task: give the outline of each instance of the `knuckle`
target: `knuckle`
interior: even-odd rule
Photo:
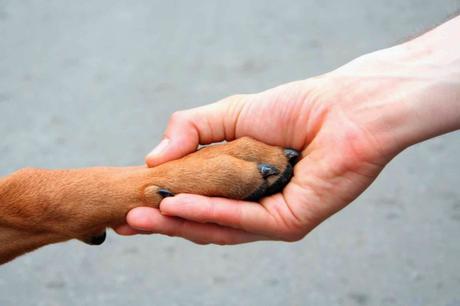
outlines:
[[[235,239],[231,236],[229,235],[225,235],[219,234],[221,235],[216,235],[213,240],[213,244],[220,245],[220,246],[233,244],[235,243]]]
[[[209,245],[210,243],[209,241],[199,240],[192,240],[193,243],[200,245]]]
[[[228,245],[229,243],[225,241],[227,240],[222,239],[217,239],[213,241],[213,244],[221,246]]]
[[[171,117],[170,115],[169,123],[172,124],[182,121],[184,121],[187,117],[187,111],[177,111],[173,113],[172,113]]]
[[[295,218],[279,218],[276,223],[276,232],[273,232],[274,236],[278,238],[279,240],[287,242],[293,242],[298,241],[304,238],[308,232],[313,228],[299,219],[294,217]]]
[[[302,239],[306,236],[307,233],[305,231],[298,229],[293,229],[295,230],[290,230],[283,233],[280,238],[282,241],[289,242],[294,242],[298,241]]]
[[[165,235],[169,237],[174,237],[178,236],[176,232],[171,230],[167,232],[162,233]]]
[[[229,96],[224,99],[220,101],[220,103],[224,103],[235,104],[239,103],[245,99],[248,95],[246,94],[235,94],[230,96]]]
[[[206,208],[201,210],[201,215],[202,213],[201,217],[202,221],[207,222],[214,220],[216,220],[219,216],[216,209],[216,205],[213,205],[213,204],[209,198],[207,198],[203,200],[207,205],[205,207],[204,205],[202,206]]]

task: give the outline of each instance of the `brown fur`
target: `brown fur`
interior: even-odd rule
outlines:
[[[4,263],[18,256],[47,244],[63,241],[76,238],[87,242],[94,236],[104,231],[106,227],[113,227],[124,223],[126,214],[130,209],[141,206],[158,207],[162,197],[158,192],[159,188],[165,188],[174,193],[191,193],[214,196],[242,199],[252,194],[264,181],[257,167],[260,162],[276,166],[281,172],[287,167],[287,160],[283,153],[282,148],[269,146],[246,137],[226,144],[206,147],[181,159],[169,162],[153,168],[139,167],[112,168],[102,167],[66,170],[22,169],[0,180],[0,263]],[[271,183],[277,179],[275,175],[266,179]]]

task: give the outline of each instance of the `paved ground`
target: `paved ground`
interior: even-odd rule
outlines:
[[[99,165],[125,165],[142,163],[144,154],[159,140],[168,117],[172,111],[207,103],[234,93],[258,91],[291,80],[303,78],[329,70],[363,53],[397,43],[439,23],[460,9],[459,0],[355,1],[260,1],[28,1],[0,0],[0,175],[28,165],[54,168]],[[349,305],[460,305],[460,188],[460,133],[455,133],[412,147],[394,160],[369,190],[352,205],[326,222],[300,243],[289,244],[265,242],[233,247],[197,246],[185,241],[156,236],[125,238],[111,234],[106,244],[96,249],[74,242],[44,248],[0,269],[0,305]]]

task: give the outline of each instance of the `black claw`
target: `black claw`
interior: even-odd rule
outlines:
[[[102,234],[95,236],[91,237],[89,241],[88,240],[88,244],[93,245],[100,245],[105,241],[106,237],[106,232],[105,230]]]
[[[274,166],[267,164],[259,164],[258,167],[260,173],[262,174],[263,178],[266,178],[272,175],[276,175],[280,173],[280,171]]]
[[[293,167],[291,164],[287,164],[287,166],[285,170],[284,170],[282,174],[280,174],[276,181],[271,185],[268,188],[265,193],[265,196],[271,195],[282,191],[286,184],[288,183],[292,176],[293,172]]]
[[[284,149],[284,154],[288,159],[291,164],[295,164],[297,161],[297,160],[300,155],[300,154],[297,150],[289,148],[285,148],[287,149]]]
[[[169,197],[173,197],[175,194],[168,190],[163,188],[162,188],[158,190],[158,194],[164,198]]]

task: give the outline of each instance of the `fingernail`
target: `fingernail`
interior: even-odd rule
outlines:
[[[148,154],[148,158],[149,157],[157,156],[164,152],[167,146],[169,145],[170,139],[166,138],[165,138]]]

